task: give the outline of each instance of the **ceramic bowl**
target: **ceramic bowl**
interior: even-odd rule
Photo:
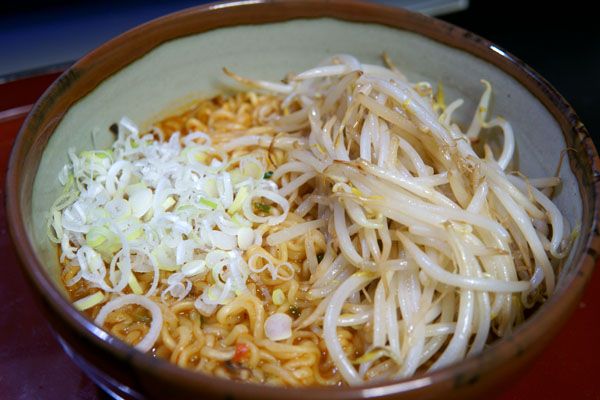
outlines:
[[[597,234],[599,161],[591,139],[569,105],[544,79],[511,55],[487,41],[457,27],[429,17],[376,4],[338,0],[326,1],[255,1],[212,4],[175,13],[140,26],[99,47],[69,68],[37,102],[18,135],[9,163],[6,204],[10,229],[24,272],[37,299],[66,351],[92,379],[112,394],[126,398],[166,398],[183,397],[237,399],[260,399],[441,398],[475,397],[508,383],[534,359],[557,333],[572,312],[594,268],[600,244]],[[229,381],[187,371],[139,352],[109,336],[72,307],[60,283],[56,249],[46,238],[46,219],[52,203],[61,190],[57,180],[58,170],[67,162],[67,148],[87,149],[108,147],[113,138],[108,127],[125,115],[142,126],[196,98],[209,96],[236,85],[221,72],[223,66],[245,77],[278,80],[291,71],[300,71],[335,53],[351,53],[364,62],[380,63],[383,50],[411,80],[443,81],[447,99],[465,98],[463,119],[471,115],[482,92],[482,77],[495,87],[493,111],[511,122],[517,137],[518,167],[529,176],[552,176],[563,148],[572,148],[559,171],[563,181],[556,203],[573,226],[578,220],[582,231],[566,263],[568,270],[554,296],[510,336],[497,342],[481,354],[438,371],[403,380],[359,387],[291,388],[269,387]]]

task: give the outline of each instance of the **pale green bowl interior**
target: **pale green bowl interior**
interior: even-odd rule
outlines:
[[[561,152],[566,146],[561,130],[548,110],[517,81],[496,67],[463,51],[439,43],[414,33],[378,25],[347,22],[325,18],[258,25],[249,25],[218,29],[170,41],[158,47],[105,80],[93,91],[72,106],[57,127],[44,152],[34,184],[32,204],[33,228],[30,234],[39,256],[56,282],[60,281],[56,247],[47,239],[46,226],[50,208],[62,189],[56,176],[67,161],[67,148],[74,147],[76,151],[108,148],[114,138],[107,128],[125,115],[143,128],[168,110],[175,110],[194,99],[213,95],[227,88],[241,88],[222,72],[222,66],[244,77],[271,80],[281,80],[288,72],[299,72],[314,65],[326,57],[338,53],[352,54],[363,62],[382,64],[382,51],[413,81],[426,80],[437,86],[438,80],[443,83],[447,102],[461,96],[465,101],[458,114],[463,123],[469,123],[484,88],[479,79],[486,79],[492,84],[494,91],[491,114],[501,116],[511,122],[517,139],[518,168],[529,177],[553,176]],[[582,204],[578,184],[565,160],[561,170],[563,185],[556,202],[571,225],[581,220]]]

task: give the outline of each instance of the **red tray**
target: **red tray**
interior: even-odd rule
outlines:
[[[0,281],[0,399],[78,399],[105,400],[110,398],[89,379],[68,357],[62,349],[29,294],[7,231],[4,203],[0,201],[0,253],[4,259],[2,267],[5,271]],[[600,376],[597,363],[600,358],[600,273],[597,268],[577,309],[566,326],[543,354],[520,379],[516,381],[507,392],[499,396],[501,400],[516,399],[577,399],[600,399],[600,386],[596,380]],[[3,198],[6,168],[13,141],[31,106],[43,92],[59,75],[61,71],[57,71],[0,84],[0,190]]]

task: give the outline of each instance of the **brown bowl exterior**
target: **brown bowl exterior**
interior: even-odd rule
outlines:
[[[576,305],[594,269],[600,247],[597,228],[599,201],[598,174],[600,161],[589,135],[569,105],[546,81],[521,62],[480,37],[447,23],[400,9],[369,3],[359,3],[346,0],[316,1],[291,0],[221,3],[194,8],[169,15],[132,30],[105,44],[76,63],[57,80],[37,103],[21,129],[14,146],[8,168],[5,200],[10,231],[25,274],[33,293],[65,349],[88,375],[107,390],[126,398],[176,398],[191,397],[229,399],[322,399],[387,398],[420,399],[477,397],[507,385],[536,358],[564,324]],[[90,92],[105,79],[159,45],[173,39],[222,27],[320,17],[329,17],[349,21],[376,23],[415,32],[483,59],[510,75],[530,91],[548,109],[560,126],[568,146],[576,151],[570,153],[570,164],[578,181],[583,205],[581,233],[568,284],[559,289],[558,293],[513,334],[493,345],[482,354],[441,370],[404,380],[360,387],[315,387],[298,389],[260,386],[224,380],[184,370],[136,351],[100,330],[74,309],[48,276],[29,239],[28,231],[32,225],[31,200],[33,183],[42,153],[56,126],[70,106]]]

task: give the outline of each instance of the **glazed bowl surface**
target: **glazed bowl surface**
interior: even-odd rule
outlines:
[[[448,23],[397,8],[343,0],[325,1],[235,1],[211,4],[168,15],[127,32],[91,52],[68,69],[38,101],[25,122],[14,145],[7,176],[6,201],[10,231],[25,274],[36,297],[66,351],[92,379],[110,393],[126,398],[188,397],[242,399],[460,398],[475,397],[507,385],[537,356],[561,328],[576,305],[595,266],[600,243],[597,236],[599,159],[589,136],[573,110],[553,87],[526,65],[492,43]],[[494,89],[493,112],[511,122],[517,139],[517,167],[531,177],[553,176],[560,159],[562,184],[555,202],[573,227],[579,222],[580,234],[565,264],[568,271],[558,285],[557,292],[511,335],[495,343],[479,355],[437,371],[394,382],[385,382],[359,387],[278,388],[234,382],[184,370],[137,351],[106,334],[72,306],[61,283],[56,247],[48,240],[46,226],[49,209],[62,190],[56,176],[68,160],[67,149],[73,147],[77,151],[108,148],[115,138],[108,127],[125,115],[143,128],[194,100],[244,88],[222,73],[223,66],[247,78],[278,80],[290,72],[300,72],[329,56],[342,53],[351,54],[363,62],[381,64],[383,51],[413,81],[443,82],[446,99],[464,98],[458,117],[466,124],[476,107],[483,89],[480,79],[488,80]],[[559,158],[566,147],[571,149],[563,159]]]

